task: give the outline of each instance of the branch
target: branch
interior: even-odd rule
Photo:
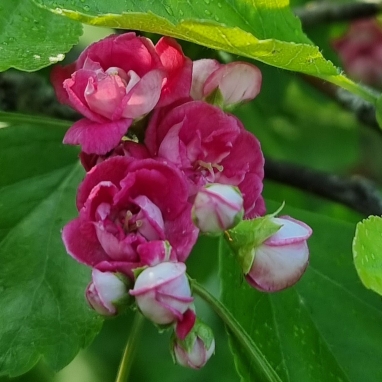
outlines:
[[[382,4],[380,1],[368,2],[356,2],[340,4],[334,4],[328,1],[324,2],[319,2],[311,3],[304,7],[298,7],[294,9],[294,13],[299,17],[302,23],[303,27],[310,27],[321,24],[346,21],[377,16],[382,10]]]
[[[317,78],[305,75],[302,75],[302,78],[311,85],[321,92],[325,94],[341,105],[345,109],[353,113],[359,121],[379,133],[382,133],[382,131],[377,122],[376,117],[376,109],[374,105],[366,101],[360,97],[346,90]]]
[[[290,185],[342,204],[368,216],[371,215],[382,215],[382,198],[380,193],[372,182],[367,179],[357,175],[350,178],[345,178],[332,174],[312,169],[302,166],[290,163],[277,161],[267,158],[265,162],[265,178]]]

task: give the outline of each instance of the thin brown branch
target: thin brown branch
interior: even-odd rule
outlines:
[[[367,179],[360,176],[354,176],[347,178],[298,165],[290,163],[277,161],[267,158],[265,162],[265,178],[271,180],[286,184],[342,204],[367,216],[372,215],[382,215],[382,196],[373,183]]]
[[[324,94],[328,96],[341,105],[345,109],[353,113],[360,122],[381,134],[382,131],[377,122],[376,117],[376,110],[375,106],[358,96],[347,91],[337,86],[312,76],[303,75],[302,77],[305,81]]]
[[[318,2],[309,3],[304,7],[299,7],[294,9],[294,13],[299,17],[304,27],[311,27],[317,25],[330,23],[347,21],[377,16],[382,10],[382,1],[366,2],[333,3],[328,1]]]

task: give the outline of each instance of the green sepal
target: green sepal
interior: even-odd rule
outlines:
[[[376,119],[380,128],[382,128],[382,95],[378,97],[376,104]]]
[[[141,273],[147,268],[148,268],[148,266],[144,266],[142,267],[138,267],[133,269],[133,272],[135,280],[136,280]]]
[[[276,233],[281,227],[281,225],[274,223],[271,219],[280,211],[278,210],[273,214],[267,215],[263,217],[250,220],[243,220],[235,227],[225,232],[225,237],[229,245],[236,256],[243,270],[244,274],[247,274],[251,269],[256,253],[256,248],[260,246],[263,242]]]
[[[203,342],[207,350],[210,348],[214,340],[213,332],[211,328],[198,318],[196,318],[195,324],[189,333],[184,340],[177,339],[175,332],[173,334],[171,338],[171,348],[173,348],[176,342],[180,346],[187,352],[191,352],[197,339],[200,338]],[[173,361],[176,362],[173,354]]]
[[[118,272],[114,274],[118,279],[122,281],[126,288],[126,296],[116,301],[112,301],[112,303],[116,306],[118,313],[119,314],[124,311],[127,307],[131,307],[136,304],[135,303],[135,299],[131,294],[130,296],[129,291],[134,285],[133,281],[128,277],[125,275],[121,273]]]
[[[216,87],[206,98],[205,96],[204,101],[212,105],[219,107],[220,109],[224,109],[224,99],[219,87]]]

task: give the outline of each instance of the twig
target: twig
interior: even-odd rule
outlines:
[[[367,179],[357,175],[347,178],[290,163],[277,161],[267,158],[265,162],[265,178],[287,184],[323,197],[342,204],[368,216],[371,215],[382,215],[382,198],[380,193],[372,182]]]
[[[321,24],[345,21],[370,17],[378,15],[382,10],[382,5],[381,1],[367,2],[355,2],[339,4],[327,1],[321,2],[310,3],[304,7],[298,7],[294,9],[294,13],[299,17],[304,27],[310,27]]]
[[[353,113],[360,122],[371,128],[379,133],[382,133],[382,131],[377,122],[376,117],[376,109],[374,105],[366,101],[360,97],[345,90],[337,86],[324,81],[318,78],[305,75],[302,75],[302,78],[311,85],[321,92],[325,94],[341,105],[345,109]]]

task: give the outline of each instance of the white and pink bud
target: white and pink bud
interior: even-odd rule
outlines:
[[[173,336],[172,343],[173,360],[181,366],[197,369],[202,368],[207,362],[215,351],[215,343],[212,331],[209,327],[200,321],[197,320],[193,328],[184,340],[179,339],[176,335]]]
[[[144,269],[137,277],[134,287],[129,293],[135,297],[136,303],[143,315],[158,325],[167,325],[183,319],[183,314],[188,310],[193,300],[189,283],[186,273],[186,267],[184,263],[163,262],[154,266]]]
[[[262,78],[260,70],[254,65],[244,62],[234,62],[227,64],[219,64],[216,60],[206,59],[194,61],[192,78],[191,95],[195,100],[214,98],[218,95],[213,94],[219,92],[218,99],[219,97],[218,105],[224,107],[230,107],[242,102],[250,101],[259,94],[261,88]]]
[[[93,267],[92,276],[92,281],[88,286],[86,290],[86,297],[90,306],[101,315],[109,316],[116,315],[118,312],[120,307],[127,304],[129,299],[128,288],[128,279],[123,275],[119,273],[107,272],[103,272]]]
[[[195,224],[200,230],[203,233],[214,235],[219,234],[237,225],[242,219],[244,214],[243,199],[241,192],[237,187],[218,183],[212,183],[203,187],[196,195],[192,209],[192,218]]]
[[[279,291],[295,284],[302,276],[309,262],[309,251],[307,243],[307,239],[311,236],[312,230],[309,226],[302,222],[287,216],[277,218],[273,217],[269,218],[272,223],[280,226],[279,230],[267,239],[261,244],[253,249],[254,259],[249,271],[246,275],[246,279],[251,286],[261,291],[270,292]]]

